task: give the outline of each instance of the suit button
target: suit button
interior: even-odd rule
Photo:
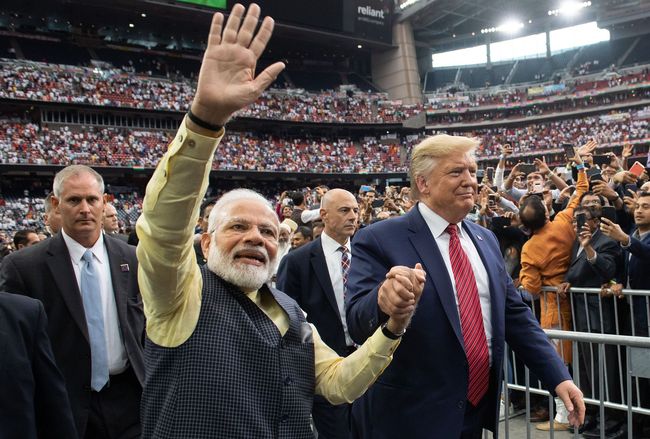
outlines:
[[[284,381],[284,385],[287,386],[291,385],[293,382],[293,381],[291,377],[286,377]]]
[[[464,401],[460,400],[462,401],[458,401],[457,406],[460,410],[461,409],[464,407]]]
[[[289,418],[289,416],[285,414],[281,416],[280,421],[282,423],[284,423],[288,422]]]
[[[192,139],[191,138],[188,142],[188,146],[191,147],[195,147],[196,144],[194,140]]]

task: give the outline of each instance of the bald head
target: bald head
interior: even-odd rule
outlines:
[[[324,226],[324,232],[340,244],[344,245],[355,232],[357,225],[359,208],[355,196],[351,193],[342,189],[331,189],[322,197],[320,213]]]

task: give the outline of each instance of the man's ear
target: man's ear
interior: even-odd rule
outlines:
[[[58,208],[60,203],[59,199],[55,196],[52,196],[51,201],[53,209],[58,211]]]
[[[212,238],[212,234],[205,232],[207,233],[203,233],[202,232],[200,244],[201,243],[202,254],[203,253],[205,259],[207,259],[209,251],[209,246]]]
[[[418,188],[418,191],[422,194],[428,194],[429,192],[429,186],[428,181],[424,176],[420,175],[416,176],[416,184]]]

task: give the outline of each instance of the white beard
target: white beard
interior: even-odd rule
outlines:
[[[238,287],[242,290],[246,292],[259,290],[271,277],[273,269],[275,265],[275,260],[270,260],[266,249],[262,247],[239,246],[233,249],[230,254],[222,252],[214,240],[210,243],[207,261],[207,265],[210,270],[226,281]],[[236,262],[232,255],[239,251],[247,248],[262,252],[266,258],[266,262],[264,266],[255,266]]]

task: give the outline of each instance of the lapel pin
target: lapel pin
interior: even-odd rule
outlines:
[[[120,267],[121,271],[124,272],[129,272],[129,265],[127,264],[121,264]]]
[[[484,239],[479,235],[477,235],[478,240],[482,241]]]

